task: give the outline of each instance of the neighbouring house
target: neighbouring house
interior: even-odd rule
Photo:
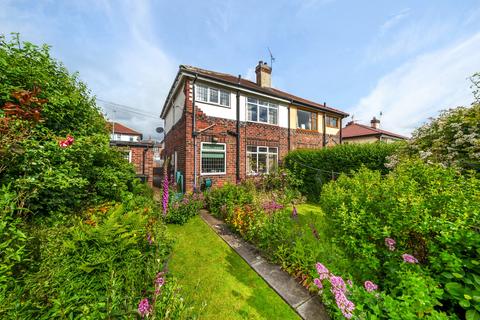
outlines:
[[[356,123],[352,121],[348,122],[343,130],[342,135],[342,143],[370,143],[379,141],[388,142],[386,143],[395,142],[401,140],[407,140],[408,138],[404,136],[398,134],[383,130],[379,128],[380,124],[380,120],[374,117],[371,121],[371,125],[369,126]]]
[[[271,67],[261,60],[256,67],[256,82],[251,81],[232,75],[181,65],[167,97],[160,116],[164,121],[165,138],[164,158],[170,159],[171,173],[183,176],[184,190],[191,191],[206,183],[218,186],[228,181],[234,183],[249,176],[273,171],[289,150],[300,148],[320,148],[341,143],[342,131],[342,121],[348,114],[332,107],[305,99],[271,87]]]
[[[153,187],[154,173],[154,169],[157,165],[156,159],[160,157],[159,144],[151,140],[143,140],[143,134],[117,122],[109,122],[109,129],[111,133],[110,145],[117,147],[121,150],[126,160],[127,160],[134,165],[137,176],[149,185]]]

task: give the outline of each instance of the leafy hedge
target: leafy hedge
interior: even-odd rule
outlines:
[[[373,280],[390,297],[400,297],[403,293],[398,287],[405,276],[405,264],[402,260],[401,254],[412,254],[419,263],[409,270],[409,277],[417,279],[418,288],[411,292],[412,303],[402,307],[403,312],[412,312],[418,316],[429,315],[433,317],[434,311],[444,312],[452,319],[458,318],[477,319],[480,315],[480,234],[478,228],[480,213],[480,180],[471,175],[460,175],[454,168],[445,168],[440,165],[429,165],[417,160],[404,160],[387,177],[381,177],[379,173],[364,168],[352,177],[343,175],[336,181],[323,187],[321,205],[327,217],[329,239],[343,248],[351,264],[351,269],[342,270],[343,274],[351,274],[358,280]],[[393,314],[387,314],[391,319],[397,312],[389,305],[389,301],[383,298],[377,301],[380,309],[364,306],[366,318],[379,317],[386,309]],[[436,299],[428,305],[421,291],[428,287],[434,289]],[[388,251],[387,239],[393,239],[394,246]],[[424,302],[423,306],[413,303],[415,299]]]
[[[333,179],[337,178],[340,173],[349,173],[353,170],[357,170],[363,166],[373,170],[378,170],[384,174],[389,171],[385,166],[388,157],[398,150],[401,143],[388,144],[386,143],[374,143],[370,144],[343,144],[329,148],[317,149],[301,149],[290,152],[286,157],[284,161],[284,166],[294,174],[299,179],[304,181],[299,190],[312,201],[317,201],[323,185]]]

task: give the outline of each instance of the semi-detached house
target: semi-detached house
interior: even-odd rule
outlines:
[[[266,173],[275,170],[282,159],[290,150],[301,148],[320,148],[341,143],[342,135],[342,121],[348,114],[332,107],[304,99],[271,87],[271,67],[261,60],[256,67],[256,82],[227,74],[181,65],[162,109],[161,116],[164,121],[164,157],[170,160],[172,174],[179,172],[183,176],[184,190],[191,191],[202,186],[207,180],[217,187],[228,181],[233,183],[252,175]]]

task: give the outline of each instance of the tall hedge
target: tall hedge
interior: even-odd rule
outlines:
[[[286,157],[284,161],[284,166],[296,175],[295,176],[304,181],[299,190],[311,200],[318,200],[321,191],[322,185],[337,177],[342,173],[348,173],[353,170],[357,170],[363,166],[373,170],[378,170],[382,173],[387,173],[388,169],[385,165],[387,157],[391,155],[400,147],[401,143],[373,143],[371,144],[344,144],[329,148],[317,149],[301,149],[290,152]]]

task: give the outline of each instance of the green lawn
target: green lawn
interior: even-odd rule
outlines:
[[[200,319],[299,319],[296,313],[250,268],[246,262],[231,249],[223,240],[218,237],[200,217],[196,216],[183,226],[169,225],[168,229],[176,239],[173,255],[169,263],[169,270],[179,281],[183,288],[183,295],[186,299],[187,305],[196,307]]]

